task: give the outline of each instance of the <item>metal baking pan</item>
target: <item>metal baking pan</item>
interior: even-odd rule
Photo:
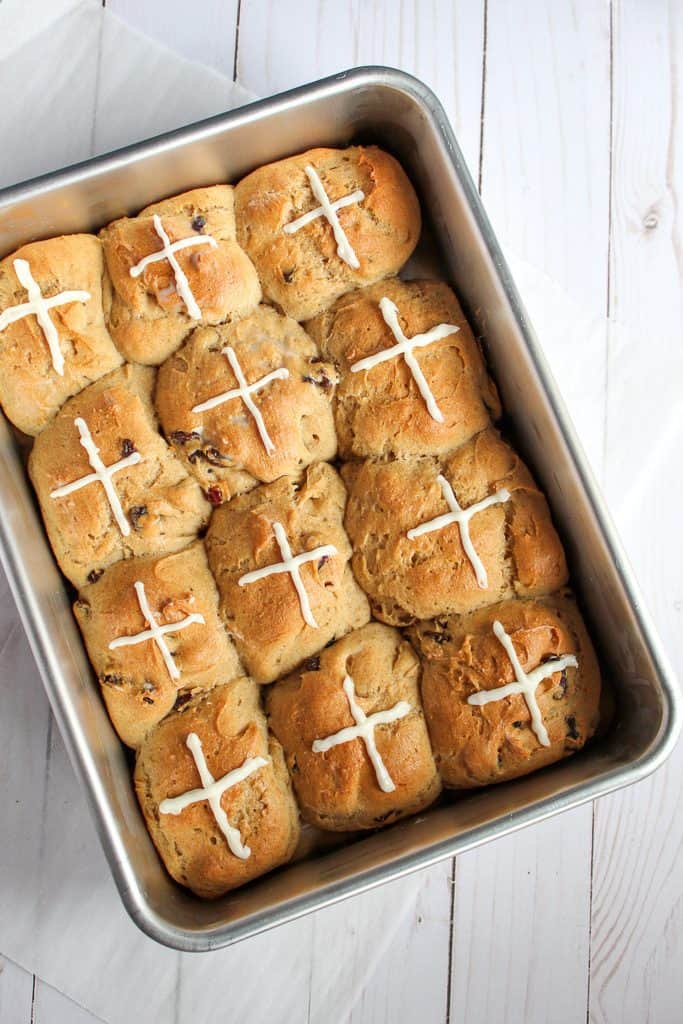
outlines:
[[[313,837],[298,861],[215,902],[202,902],[173,883],[161,865],[147,833],[131,785],[129,759],[108,720],[70,609],[70,596],[53,560],[24,470],[21,446],[8,424],[0,421],[0,554],[46,690],[78,776],[83,783],[111,869],[128,912],[143,931],[168,946],[193,952],[221,947],[637,781],[658,767],[674,747],[682,719],[679,693],[621,549],[445,115],[435,96],[419,81],[391,69],[362,67],[0,193],[0,246],[3,255],[31,240],[98,228],[153,201],[199,185],[236,180],[256,166],[314,146],[372,140],[394,152],[411,175],[436,242],[442,275],[452,281],[484,346],[517,444],[546,492],[567,551],[574,583],[617,704],[610,727],[580,754],[524,779],[447,799],[428,812],[375,835],[349,839],[332,849]]]

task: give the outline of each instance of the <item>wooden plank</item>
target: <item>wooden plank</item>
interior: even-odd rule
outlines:
[[[5,1024],[32,1024],[33,1001],[35,980],[33,975],[25,971],[16,964],[0,955],[0,1020]]]
[[[381,887],[316,915],[313,924],[313,949],[317,951],[310,980],[309,1020],[314,1024],[342,1021],[352,1024],[395,1024],[420,1020],[436,1023],[447,1019],[447,987],[451,917],[452,880],[449,862]],[[331,955],[320,955],[323,950],[333,951]]]
[[[453,944],[452,1019],[456,1021],[485,1021],[489,1024],[528,1024],[550,1021],[554,1024],[572,1024],[586,1018],[591,875],[590,809],[577,809],[458,858]]]
[[[147,0],[143,3],[138,0],[105,0],[104,6],[131,27],[187,58],[210,67],[233,78],[235,45],[239,0],[203,0],[198,4],[189,3],[185,0]]]
[[[565,0],[549,5],[539,0],[521,0],[513,5],[497,0],[489,0],[486,39],[486,72],[481,183],[484,200],[500,240],[545,274],[581,308],[590,307],[605,317],[609,175],[609,11],[607,5]],[[453,1019],[528,1024],[547,1020],[572,1022],[585,1019],[587,1005],[592,823],[591,807],[586,807],[461,857],[457,863],[451,1001]],[[566,351],[566,327],[548,318],[541,339],[583,438],[595,461],[601,457],[604,419],[605,327],[596,336],[570,336],[570,358]],[[530,273],[526,285],[547,290],[548,282]]]
[[[431,0],[405,0],[400,5],[391,0],[380,0],[371,4],[356,0],[331,4],[310,0],[297,0],[296,17],[292,17],[292,8],[275,0],[241,0],[237,73],[242,84],[262,97],[361,64],[381,64],[396,67],[418,76],[435,90],[452,121],[470,168],[477,173],[479,149],[484,0]]]
[[[683,502],[681,466],[683,351],[681,208],[683,197],[683,82],[680,59],[683,42],[683,12],[680,5],[657,0],[647,4],[624,0],[614,6],[612,241],[610,267],[610,311],[614,324],[609,351],[606,483],[608,500],[670,658],[681,674],[683,654],[680,509]],[[672,759],[652,779],[596,804],[593,893],[590,1021],[667,1024],[681,1019],[683,1000],[683,794],[683,750],[680,743]]]

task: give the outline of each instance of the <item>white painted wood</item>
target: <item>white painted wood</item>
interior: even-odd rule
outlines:
[[[331,1021],[382,1024],[423,1021],[433,1024],[447,1019],[447,987],[451,914],[452,882],[450,864],[437,866],[367,893],[316,915],[312,923],[314,952],[309,982],[309,1019],[312,1024],[327,1024]]]
[[[566,292],[587,316],[606,316],[609,174],[609,4],[569,0],[520,0],[513,5],[501,0],[489,0],[482,193],[489,217],[504,247],[509,247]],[[596,473],[601,474],[605,399],[604,393],[606,326],[601,340],[577,333],[575,345],[566,345],[564,325],[560,323],[562,345],[550,332],[540,339]]]
[[[482,179],[483,198],[501,242],[546,273],[583,308],[587,305],[605,313],[609,182],[609,9],[603,4],[519,0],[514,4],[488,0]],[[510,837],[457,859],[451,1000],[453,1019],[491,1024],[561,1024],[585,1020],[588,996],[589,932],[592,823],[592,807],[583,807],[561,818]],[[605,327],[594,336],[569,336],[549,321],[541,341],[554,368],[587,449],[599,472],[603,445]]]
[[[610,268],[611,314],[616,322],[609,350],[606,467],[607,496],[668,653],[680,676],[683,665],[683,585],[681,578],[681,511],[683,496],[681,469],[683,350],[681,207],[683,200],[683,79],[680,72],[683,47],[683,10],[676,2],[624,0],[614,7],[614,90],[612,240]],[[590,1021],[667,1024],[681,1020],[683,999],[683,751],[680,744],[674,756],[651,780],[596,804],[593,893]]]
[[[194,3],[183,0],[105,0],[104,6],[134,29],[192,61],[211,67],[232,78],[234,67],[235,40],[237,25],[238,0],[198,0]]]
[[[457,858],[453,944],[452,1017],[454,1021],[484,1021],[488,1024],[572,1024],[585,1020],[588,988],[589,887],[591,867],[590,808],[581,808]]]
[[[277,0],[241,0],[237,73],[242,84],[260,95],[268,95],[361,64],[382,64],[397,67],[421,78],[436,91],[452,121],[471,171],[477,176],[479,150],[484,0],[402,0],[376,0],[372,4],[357,0],[335,0],[334,4],[312,0],[298,0],[293,4],[284,4]]]
[[[33,975],[25,971],[16,964],[0,955],[0,1020],[5,1024],[32,1024],[31,1019],[35,980]]]

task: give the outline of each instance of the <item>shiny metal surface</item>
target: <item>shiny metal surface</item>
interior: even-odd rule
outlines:
[[[0,555],[52,706],[76,770],[84,786],[110,866],[128,912],[145,933],[170,946],[194,952],[223,946],[636,781],[658,767],[671,751],[681,727],[679,690],[655,635],[636,586],[440,104],[427,88],[411,77],[385,68],[355,70],[151,141],[0,193],[0,245],[3,255],[29,240],[91,229],[163,196],[202,184],[234,180],[257,165],[317,145],[373,140],[395,152],[411,174],[437,241],[443,274],[452,280],[475,327],[481,335],[511,423],[515,441],[545,489],[568,552],[574,583],[617,703],[611,727],[578,756],[525,779],[455,798],[381,833],[327,849],[311,832],[299,861],[216,902],[202,903],[172,883],[158,860],[138,810],[131,785],[129,759],[109,724],[70,609],[70,596],[52,558],[25,472],[22,449],[7,423],[0,422]]]

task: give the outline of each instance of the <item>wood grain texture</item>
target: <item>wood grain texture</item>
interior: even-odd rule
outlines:
[[[476,175],[479,157],[484,11],[484,0],[376,0],[372,4],[357,0],[337,0],[333,3],[299,0],[293,7],[274,0],[241,0],[236,74],[244,86],[264,96],[361,64],[382,64],[400,68],[421,78],[437,92],[453,124],[471,170]]]
[[[683,584],[681,580],[680,538],[683,483],[681,472],[683,349],[682,283],[683,121],[683,12],[678,2],[622,0],[614,5],[614,83],[612,221],[610,275],[610,315],[614,322],[609,349],[606,457],[606,487],[608,500],[670,658],[679,670],[683,664]],[[593,891],[590,1021],[598,1022],[673,1024],[683,1016],[683,845],[683,752],[680,743],[673,757],[651,780],[596,803]]]
[[[481,195],[500,241],[559,286],[582,313],[603,318],[601,339],[577,333],[575,343],[568,346],[562,322],[555,336],[550,326],[540,339],[596,474],[601,477],[604,437],[608,232],[609,213],[610,25],[609,4],[567,0],[548,4],[543,0],[522,0],[512,5],[503,0],[489,0]]]
[[[591,867],[590,808],[575,810],[458,858],[453,944],[452,1021],[484,1021],[488,1024],[572,1024],[585,1020],[588,988],[589,884]]]
[[[543,270],[580,305],[606,310],[609,168],[609,10],[602,4],[545,3],[540,0],[521,0],[514,4],[488,0],[481,190],[493,225],[503,243]],[[457,859],[451,1000],[453,1019],[508,1024],[548,1021],[563,1024],[585,1019],[588,991],[592,810],[590,805]],[[599,459],[603,449],[606,325],[594,336],[568,337],[548,323],[549,332],[540,338],[589,452]],[[590,402],[584,401],[585,388],[590,387]]]
[[[312,1024],[327,1024],[331,1021],[347,1021],[351,1024],[390,1024],[419,1021],[439,1022],[447,1019],[447,988],[452,886],[450,866],[445,863],[374,890],[316,915],[312,922],[314,956],[311,964],[309,1018]],[[330,955],[322,956],[321,950],[330,950]]]

